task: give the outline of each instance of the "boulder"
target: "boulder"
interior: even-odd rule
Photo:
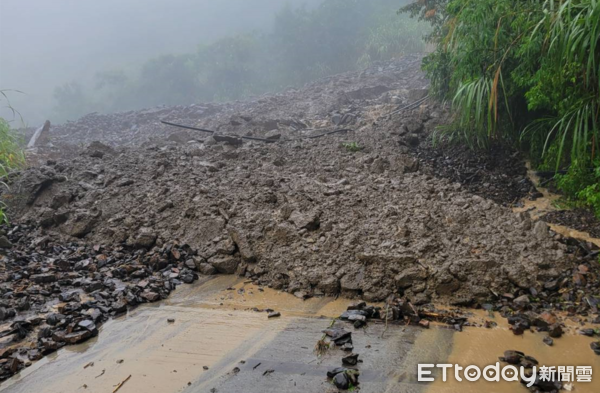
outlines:
[[[240,262],[240,259],[234,256],[226,255],[218,255],[209,259],[208,261],[219,273],[224,274],[234,274]]]

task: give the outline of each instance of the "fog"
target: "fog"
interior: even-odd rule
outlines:
[[[27,124],[35,127],[47,119],[62,121],[75,118],[90,111],[116,111],[161,104],[170,105],[204,100],[235,99],[275,89],[288,84],[298,84],[326,73],[342,70],[334,59],[345,60],[350,69],[357,64],[360,54],[350,53],[353,46],[365,45],[368,37],[361,41],[353,35],[346,44],[343,39],[361,30],[365,32],[373,29],[357,25],[360,18],[369,19],[364,10],[378,2],[380,15],[399,18],[394,12],[404,1],[316,0],[298,0],[285,2],[278,0],[0,0],[0,90],[4,90]],[[234,57],[236,65],[229,65],[226,73],[215,73]],[[257,74],[266,67],[274,67],[268,71],[277,78]],[[0,116],[12,119],[10,111],[3,107]],[[153,80],[162,87],[169,85],[171,89],[154,89]],[[297,50],[306,54],[290,62]],[[289,48],[280,40],[289,35]],[[227,37],[239,38],[213,45]],[[164,55],[177,55],[173,57],[151,61]],[[209,65],[208,60],[219,58],[219,62]],[[291,42],[304,36],[305,42]],[[7,89],[21,90],[23,94],[11,92]],[[315,31],[327,27],[327,33]],[[327,47],[318,41],[328,40]],[[319,20],[319,14],[330,13]],[[189,73],[189,79],[180,76]],[[277,66],[288,61],[286,66]],[[162,80],[155,75],[164,75]]]

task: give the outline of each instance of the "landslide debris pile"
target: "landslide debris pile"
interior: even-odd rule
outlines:
[[[427,174],[413,154],[435,126],[444,120],[444,110],[431,103],[390,115],[400,104],[424,98],[426,83],[418,68],[418,58],[410,57],[396,62],[376,66],[361,73],[349,73],[327,79],[298,90],[245,103],[224,104],[228,111],[193,123],[231,135],[280,135],[280,141],[270,144],[215,137],[205,134],[193,136],[174,128],[170,137],[154,143],[119,130],[126,144],[135,141],[143,146],[122,148],[95,141],[74,158],[56,159],[23,172],[4,199],[10,204],[15,219],[39,227],[41,232],[55,232],[90,243],[149,250],[174,241],[190,246],[201,272],[237,273],[301,297],[340,293],[378,302],[392,293],[402,293],[418,305],[437,299],[465,305],[498,294],[541,286],[556,279],[572,262],[566,246],[556,240],[544,222],[533,223],[527,214],[516,214],[466,190],[462,185]],[[116,142],[115,129],[90,121],[87,126],[97,139]],[[312,139],[302,137],[342,125],[351,131]],[[91,135],[73,131],[68,135],[79,144]],[[174,113],[189,113],[174,108],[168,120],[179,119]],[[320,125],[319,130],[303,128],[299,125]],[[147,110],[138,116],[149,121]],[[155,136],[152,126],[144,135]],[[87,122],[86,118],[65,127]]]
[[[418,304],[439,298],[461,304],[488,298],[492,292],[502,293],[543,284],[558,277],[569,261],[565,246],[553,239],[545,222],[533,223],[527,214],[515,214],[489,200],[468,193],[459,185],[418,172],[417,161],[399,149],[396,136],[364,129],[343,136],[364,148],[358,152],[349,152],[335,136],[306,141],[269,144],[246,143],[241,146],[199,143],[147,148],[143,150],[124,149],[97,155],[97,146],[77,158],[27,170],[13,187],[8,199],[21,202],[23,214],[18,219],[48,231],[55,231],[96,244],[117,245],[151,250],[173,240],[189,245],[205,268],[212,267],[221,273],[239,273],[270,286],[303,296],[325,294],[363,295],[370,302],[385,299],[389,294],[401,291]]]
[[[31,347],[6,349],[0,356],[0,379],[13,374],[27,362],[70,342],[77,342],[95,334],[98,323],[135,305],[165,298],[178,284],[193,282],[199,275],[236,274],[301,297],[342,294],[379,302],[394,293],[416,307],[433,301],[472,305],[492,300],[501,307],[524,296],[545,300],[559,296],[576,311],[588,304],[597,314],[596,302],[580,303],[580,289],[588,293],[598,288],[594,265],[582,273],[577,267],[593,253],[552,233],[544,222],[533,222],[527,213],[516,214],[453,180],[441,177],[422,155],[433,128],[446,120],[445,108],[426,102],[397,111],[425,97],[427,82],[419,70],[420,58],[409,57],[375,66],[365,71],[334,76],[296,90],[243,102],[157,109],[111,115],[91,115],[50,131],[50,146],[36,147],[37,164],[14,175],[2,199],[8,206],[12,224],[0,240],[4,255],[0,267],[1,314],[5,336],[31,340]],[[217,135],[174,129],[160,123],[160,119],[218,131]],[[276,140],[270,144],[241,140],[238,136],[254,136]],[[504,184],[521,184],[524,178],[518,173]],[[310,139],[314,135],[342,129],[347,131]]]
[[[173,242],[149,252],[129,250],[121,246],[112,247],[86,244],[82,242],[66,242],[60,237],[40,234],[36,228],[25,225],[19,225],[2,229],[0,239],[5,255],[0,264],[0,293],[2,297],[0,307],[0,381],[9,377],[34,361],[66,345],[79,343],[97,335],[99,325],[111,317],[125,313],[128,309],[142,303],[154,302],[165,298],[180,284],[193,282],[198,279],[197,268],[190,249]],[[18,346],[11,342],[20,342]]]
[[[408,55],[396,61],[375,64],[362,72],[349,72],[323,78],[297,89],[289,88],[281,93],[264,95],[248,101],[194,104],[189,106],[161,107],[111,114],[92,113],[74,121],[51,127],[51,144],[64,150],[65,146],[80,146],[99,141],[112,147],[121,146],[138,147],[146,143],[170,141],[184,142],[206,138],[206,134],[178,130],[161,124],[162,120],[205,128],[225,133],[253,136],[265,135],[271,131],[284,137],[295,137],[308,134],[315,128],[353,123],[362,116],[366,103],[403,105],[423,97],[419,90],[428,85],[420,69],[421,55]]]

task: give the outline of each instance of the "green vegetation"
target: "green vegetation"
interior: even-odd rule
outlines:
[[[8,187],[5,180],[11,170],[17,168],[22,167],[25,163],[25,157],[18,137],[10,127],[10,125],[8,121],[1,117],[0,118],[0,186]],[[12,108],[7,96],[7,90],[0,90],[0,101],[4,101],[5,106],[12,111],[13,115],[17,116],[18,112]],[[4,206],[0,201],[0,223],[4,223],[7,222],[7,218],[4,212]]]
[[[432,82],[433,93],[451,102],[456,114],[453,124],[438,131],[437,140],[461,140],[476,148],[490,148],[497,140],[509,141],[528,151],[535,166],[547,170],[568,169],[567,174],[558,178],[557,185],[570,198],[592,207],[600,217],[600,162],[597,156],[600,133],[599,123],[600,105],[600,0],[420,0],[400,9],[432,24],[433,30],[429,38],[436,46],[436,51],[424,59],[424,67]]]
[[[86,87],[74,81],[55,89],[56,112],[58,121],[77,118],[89,112],[113,112],[162,105],[173,105],[241,99],[251,95],[280,90],[290,86],[298,86],[321,77],[363,67],[375,61],[390,59],[406,53],[422,52],[425,47],[423,36],[429,29],[428,24],[411,19],[408,15],[396,16],[395,9],[405,0],[323,0],[322,4],[314,9],[296,8],[286,3],[277,14],[271,31],[255,32],[226,37],[207,45],[200,45],[195,53],[161,56],[147,61],[135,72],[112,70],[97,73],[94,87]]]
[[[350,142],[348,143],[342,143],[342,145],[347,151],[352,152],[357,152],[363,149],[362,148],[357,142]]]

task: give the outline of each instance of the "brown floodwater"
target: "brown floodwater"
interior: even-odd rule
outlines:
[[[297,316],[334,318],[338,316],[352,301],[344,299],[325,298],[302,300],[290,295],[267,289],[262,290],[251,284],[245,284],[236,276],[219,276],[201,285],[185,286],[178,289],[172,297],[158,304],[142,305],[125,316],[105,323],[100,330],[99,336],[79,345],[69,346],[37,362],[1,385],[4,392],[42,392],[46,393],[81,392],[111,392],[121,382],[131,376],[118,392],[123,393],[131,392],[160,393],[181,391],[188,387],[187,383],[195,380],[223,358],[233,354],[242,359],[270,340]],[[275,309],[283,315],[279,318],[268,319],[266,312],[251,311],[254,307]],[[167,322],[171,318],[175,319],[174,323]]]
[[[540,179],[531,168],[530,164],[527,162],[528,176],[535,185],[539,192],[543,193],[543,196],[533,201],[526,199],[521,201],[523,205],[522,207],[514,208],[513,211],[518,212],[529,212],[531,216],[535,221],[547,213],[558,210],[556,205],[560,198],[560,196],[551,192],[546,188],[538,186],[540,183]],[[562,225],[552,224],[548,224],[553,231],[567,237],[569,237],[587,241],[600,247],[600,239],[592,237],[589,233],[575,230]]]
[[[600,372],[600,356],[594,354],[589,345],[595,339],[577,334],[577,329],[582,327],[573,322],[567,321],[568,326],[567,333],[560,338],[555,339],[552,347],[544,344],[542,340],[546,333],[532,333],[527,331],[522,335],[514,335],[510,330],[506,319],[495,313],[493,319],[484,311],[474,311],[473,321],[492,321],[497,323],[497,327],[488,329],[475,327],[465,327],[463,332],[452,335],[452,351],[446,363],[457,364],[463,367],[474,364],[482,369],[486,366],[495,364],[507,349],[520,351],[537,359],[540,365],[553,366],[592,366],[594,374]],[[458,382],[452,373],[448,373],[447,383],[437,379],[430,387],[429,392],[451,393],[455,392],[468,393],[478,393],[482,392],[495,393],[528,391],[517,382],[489,382],[483,379],[475,382],[466,381]],[[594,393],[600,392],[600,375],[593,375],[591,383],[579,382],[573,382],[573,392]],[[507,364],[500,363],[501,368]]]
[[[289,294],[258,287],[233,276],[221,276],[200,284],[181,287],[169,299],[157,304],[143,305],[124,316],[110,321],[102,326],[99,336],[79,345],[69,346],[37,362],[1,385],[3,392],[46,392],[51,393],[74,392],[111,392],[124,380],[120,393],[137,392],[154,393],[200,391],[196,386],[206,387],[219,381],[225,371],[233,369],[241,359],[251,359],[258,351],[283,349],[276,338],[285,331],[295,337],[311,319],[320,320],[319,326],[325,327],[345,310],[352,300],[340,298],[312,298],[304,301]],[[496,314],[493,318],[485,312],[473,311],[471,321],[481,323],[485,320],[495,321],[498,326],[490,329],[467,327],[461,333],[451,332],[446,326],[434,325],[428,330],[410,327],[390,326],[390,330],[417,329],[414,340],[402,339],[408,347],[401,349],[381,343],[385,361],[396,365],[391,371],[379,376],[389,392],[397,391],[443,393],[515,392],[526,391],[518,382],[456,381],[450,372],[445,383],[438,376],[432,384],[419,384],[416,380],[418,362],[438,362],[484,367],[495,363],[506,350],[518,350],[536,358],[542,364],[550,366],[592,366],[596,373],[600,368],[600,356],[595,355],[589,346],[594,339],[577,334],[580,324],[567,320],[566,334],[549,347],[541,341],[545,334],[526,332],[520,336],[513,335],[505,319]],[[600,375],[594,375],[591,383],[573,383],[574,392],[600,392]],[[310,352],[317,337],[313,334],[294,343]],[[268,319],[263,310],[269,308],[281,312],[281,318]],[[278,371],[300,366],[288,362],[280,363]],[[262,388],[259,384],[242,391],[259,392]],[[379,342],[378,336],[370,334],[372,346]],[[368,385],[373,383],[366,379],[362,389],[369,393]]]
[[[350,299],[314,298],[303,301],[289,294],[245,283],[235,276],[220,276],[203,283],[181,287],[166,301],[137,308],[124,317],[112,320],[102,326],[99,336],[80,345],[69,346],[37,362],[1,385],[3,392],[112,392],[120,382],[127,380],[118,393],[144,392],[155,393],[203,391],[217,383],[236,366],[242,367],[241,359],[251,360],[260,352],[275,353],[272,365],[279,372],[295,372],[300,380],[309,379],[306,373],[321,362],[315,355],[308,361],[276,360],[278,351],[287,352],[293,359],[295,351],[281,346],[277,337],[282,334],[298,338],[297,347],[310,355],[321,330],[352,303]],[[600,357],[595,355],[589,346],[593,339],[575,334],[578,326],[573,322],[565,335],[549,347],[542,343],[543,334],[526,332],[522,337],[511,334],[505,319],[496,314],[494,319],[482,312],[473,312],[472,322],[492,320],[499,325],[495,328],[466,328],[459,334],[439,325],[426,329],[390,325],[386,339],[399,334],[404,335],[393,345],[381,340],[377,329],[383,331],[383,324],[375,324],[363,332],[355,331],[356,343],[365,340],[371,344],[358,350],[365,356],[381,356],[385,363],[375,363],[375,371],[381,365],[380,375],[364,375],[363,391],[371,392],[370,385],[376,383],[389,387],[385,391],[432,392],[510,392],[527,391],[516,382],[457,382],[451,375],[446,383],[439,380],[428,385],[416,382],[416,365],[420,362],[438,362],[485,366],[495,363],[505,350],[512,349],[522,351],[547,365],[589,365],[600,371]],[[592,384],[574,383],[577,392],[600,392],[600,378],[596,377]],[[267,313],[255,310],[270,308],[281,312],[281,318],[267,319]],[[323,370],[315,369],[317,383],[327,385]],[[265,381],[242,390],[245,392],[260,392]],[[312,323],[318,326],[314,332],[306,332],[306,325]],[[336,365],[336,351],[327,356],[329,361]],[[241,375],[237,378],[243,387],[245,381]]]

